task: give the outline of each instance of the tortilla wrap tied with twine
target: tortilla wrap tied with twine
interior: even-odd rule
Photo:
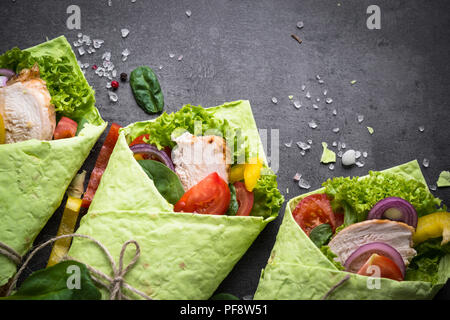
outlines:
[[[78,107],[70,114],[63,114],[79,122],[83,119],[86,124],[76,137],[66,139],[47,141],[31,140],[10,144],[0,145],[0,242],[9,246],[22,256],[30,249],[36,237],[52,215],[62,202],[66,189],[81,167],[95,143],[105,129],[106,125],[95,106],[94,90],[88,84],[79,66],[70,45],[64,35],[23,51],[31,52],[31,57],[41,57],[50,56],[56,59],[64,58],[69,65],[74,69],[75,75],[86,89],[86,94]],[[0,254],[0,286],[4,285],[16,272],[17,265],[6,257]]]
[[[114,257],[118,256],[123,242],[132,239],[139,243],[141,251],[139,260],[123,279],[126,283],[142,291],[153,299],[208,299],[261,232],[268,222],[276,218],[277,212],[266,218],[259,216],[241,216],[213,215],[173,212],[173,206],[166,201],[157,190],[154,184],[134,158],[128,144],[132,139],[145,133],[146,121],[132,124],[122,130],[98,189],[88,212],[82,219],[77,233],[93,237],[103,244]],[[260,157],[267,163],[263,148],[249,102],[245,101],[235,101],[218,107],[206,109],[217,119],[226,119],[233,128],[240,128]],[[68,255],[111,276],[112,271],[109,263],[100,253],[99,248],[85,240],[76,238],[73,242]],[[132,257],[125,252],[124,263],[128,262]],[[140,298],[132,293],[127,292],[131,297]]]
[[[292,213],[298,203],[304,198],[312,194],[324,192],[324,188],[291,199],[287,204],[284,217],[277,236],[276,241],[265,269],[262,270],[259,283],[254,298],[258,300],[274,299],[285,300],[301,300],[320,299],[326,296],[330,299],[366,300],[397,299],[431,299],[442,287],[450,276],[450,255],[448,254],[441,258],[439,265],[438,281],[434,286],[431,282],[419,281],[397,281],[385,278],[380,278],[380,288],[368,289],[368,277],[338,270],[322,253],[297,224],[293,217]],[[427,185],[418,162],[415,160],[383,171],[402,175],[407,178],[419,181]],[[329,291],[345,277],[349,278],[327,296]]]

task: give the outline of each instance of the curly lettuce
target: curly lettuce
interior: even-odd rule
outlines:
[[[277,187],[277,183],[276,176],[269,168],[263,168],[261,177],[258,181],[256,186],[253,190],[254,196],[254,202],[252,210],[250,215],[255,216],[261,216],[265,218],[277,215],[284,201],[284,197],[282,196]]]
[[[68,55],[56,56],[51,55],[49,51],[45,51],[42,55],[35,55],[28,51],[15,47],[0,56],[0,68],[5,68],[10,69],[18,73],[25,68],[31,68],[36,63],[38,64],[41,78],[46,82],[47,88],[51,96],[51,103],[55,106],[55,110],[61,114],[76,120],[80,120],[82,112],[95,105],[95,98],[93,89],[90,87],[80,70],[77,64],[72,61]]]
[[[443,246],[441,245],[442,237],[430,239],[416,246],[417,255],[412,260],[407,269],[405,280],[412,281],[425,281],[435,283],[439,282],[439,265],[441,258],[450,253],[450,243],[448,243]]]
[[[338,177],[330,179],[323,183],[323,187],[325,187],[325,193],[330,196],[334,207],[340,207],[344,209],[345,213],[344,224],[347,225],[365,220],[370,209],[379,201],[387,197],[399,197],[408,201],[413,205],[417,212],[419,217],[434,212],[441,204],[441,200],[433,196],[429,191],[426,185],[418,181],[412,179],[408,179],[400,175],[391,173],[370,171],[368,176],[364,178],[352,177]]]

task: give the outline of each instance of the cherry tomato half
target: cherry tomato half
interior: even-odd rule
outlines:
[[[222,215],[226,213],[228,209],[231,195],[227,184],[215,171],[188,190],[174,206],[174,212],[190,212],[204,214],[213,214]]]
[[[239,216],[249,216],[253,206],[254,200],[254,194],[246,189],[245,183],[241,182],[238,181],[233,184],[235,188],[236,192],[236,199],[239,205],[238,211],[237,211],[236,215]]]
[[[401,270],[394,261],[384,256],[373,253],[366,262],[357,273],[361,275],[374,277],[377,276],[384,278],[387,278],[399,281],[403,281],[403,276]]]

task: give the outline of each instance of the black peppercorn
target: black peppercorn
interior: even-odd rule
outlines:
[[[120,80],[124,82],[127,81],[127,73],[121,73],[120,76]]]

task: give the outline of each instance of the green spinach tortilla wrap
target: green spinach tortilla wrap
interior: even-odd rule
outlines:
[[[0,147],[0,241],[13,249],[22,256],[30,249],[36,237],[62,201],[66,190],[106,126],[95,106],[94,90],[89,86],[65,37],[62,36],[25,50],[14,48],[0,56],[1,73],[16,73],[7,83],[0,87],[0,105],[1,125],[4,140]],[[16,265],[4,256],[0,255],[0,286],[4,285],[16,272]],[[69,125],[62,129],[59,123],[65,118]],[[52,140],[53,132],[56,139],[57,131],[61,139]],[[68,131],[72,132],[73,137],[68,138]],[[78,130],[75,136],[74,128]],[[42,105],[47,98],[46,105]]]
[[[186,105],[176,113],[164,114],[152,121],[138,122],[123,128],[88,212],[82,219],[77,233],[93,237],[105,246],[117,260],[123,244],[130,239],[137,241],[140,247],[140,257],[136,265],[125,275],[124,280],[127,284],[143,292],[153,299],[208,299],[246,251],[267,223],[275,219],[284,200],[277,188],[276,176],[268,166],[260,136],[248,101],[235,101],[216,107],[205,109],[201,107]],[[221,159],[209,166],[203,166],[193,175],[186,170],[184,177],[179,171],[184,165],[176,160],[183,151],[181,139],[187,139],[188,144],[204,143],[209,147],[219,147],[218,152],[210,154],[222,156],[223,141],[221,137],[225,139],[227,147],[230,147],[230,159],[259,159],[255,162],[232,164],[224,179],[216,174],[221,172]],[[82,238],[74,238],[68,255],[108,275],[112,275],[111,264],[96,245]],[[151,148],[154,155],[167,158],[163,153],[165,148],[171,148],[176,174],[159,162],[138,158],[144,151],[139,148]],[[204,185],[205,181],[210,182],[195,195],[208,198],[188,206],[193,198],[182,200],[187,195],[194,195],[193,191]],[[225,179],[229,181],[228,201],[224,208],[222,201],[226,196],[217,180],[224,184]],[[135,252],[125,252],[124,266],[128,264]],[[252,206],[241,196],[241,192],[251,194]],[[213,167],[218,171],[201,178],[197,177]],[[133,298],[140,297],[124,288],[124,293]],[[173,175],[186,178],[176,182],[171,182]],[[241,188],[245,181],[245,189],[251,185],[251,193]],[[163,166],[165,171],[154,170],[155,166]],[[189,183],[196,179],[201,181],[190,187]],[[181,193],[172,200],[180,186],[181,181]],[[239,177],[241,168],[245,174],[245,178]],[[154,165],[145,166],[145,160]],[[163,159],[169,167],[171,162]],[[234,181],[235,191],[230,184]],[[168,186],[161,183],[162,178]],[[133,145],[139,139],[139,144]]]
[[[431,195],[416,160],[379,172],[370,172],[368,176],[360,178],[339,177],[327,180],[321,189],[293,198],[288,202],[282,224],[266,267],[262,271],[254,299],[306,300],[315,299],[431,299],[447,281],[450,276],[450,213],[445,212],[446,207],[440,208],[441,201]],[[329,210],[335,213],[333,223],[330,215],[326,216],[326,206],[319,201],[328,201]],[[308,218],[308,198],[310,207],[315,209],[315,219]],[[374,271],[368,272],[370,266]]]

